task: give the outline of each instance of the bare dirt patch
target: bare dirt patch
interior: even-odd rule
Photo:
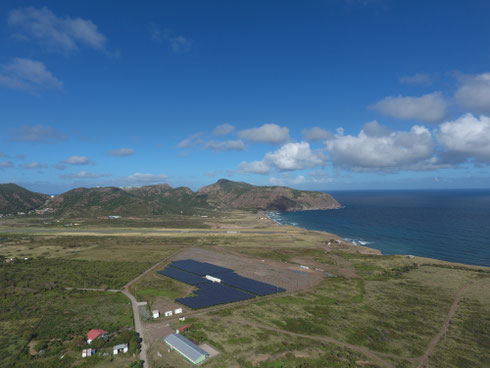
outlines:
[[[211,358],[218,355],[219,353],[219,351],[212,347],[208,344],[206,343],[204,343],[198,346],[210,354],[209,358]]]
[[[150,345],[155,341],[159,339],[163,339],[169,335],[174,332],[168,324],[163,321],[162,321],[158,323],[147,323],[144,325],[146,338],[150,341]]]
[[[170,299],[167,297],[155,297],[152,302],[151,305],[151,309],[154,310],[158,310],[160,313],[160,317],[157,319],[160,320],[165,319],[164,312],[169,311],[173,311],[178,308],[183,308],[183,306]]]
[[[315,262],[313,259],[296,257],[291,259],[291,261],[297,263],[308,266],[314,268],[322,270],[325,272],[330,273],[336,276],[341,276],[347,278],[357,278],[359,277],[356,273],[352,266],[348,263],[344,263],[341,265],[334,265]]]

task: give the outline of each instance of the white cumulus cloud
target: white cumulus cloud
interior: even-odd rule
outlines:
[[[8,64],[5,64],[0,67],[0,84],[11,89],[27,91],[35,94],[39,89],[44,88],[63,89],[63,82],[54,76],[51,72],[47,70],[46,66],[41,62],[25,58],[16,58]]]
[[[0,162],[0,169],[5,168],[10,168],[14,166],[14,163],[10,161],[4,161]]]
[[[400,78],[400,82],[404,84],[408,84],[417,85],[415,84],[424,85],[428,85],[432,84],[432,80],[430,75],[425,73],[417,73],[413,75],[403,76]]]
[[[149,29],[152,40],[161,43],[167,43],[171,48],[174,53],[181,53],[190,52],[192,45],[192,40],[184,36],[175,34],[175,33],[168,29],[161,29],[154,23],[149,23]]]
[[[347,135],[337,135],[325,143],[325,147],[329,154],[334,165],[356,171],[397,171],[406,169],[411,170],[422,170],[435,165],[433,161],[434,145],[433,139],[429,130],[422,126],[415,125],[408,132],[400,131],[396,132],[382,131],[379,126],[374,129],[372,128],[376,125],[372,124],[366,129],[361,130],[357,136]]]
[[[60,176],[61,178],[66,179],[96,179],[98,178],[110,176],[110,174],[99,173],[95,173],[84,171],[79,171],[81,172],[70,174],[68,174]]]
[[[235,129],[236,128],[232,125],[228,123],[224,123],[226,124],[219,125],[214,129],[213,134],[213,135],[217,136],[222,135],[226,135],[234,131]]]
[[[245,150],[246,146],[242,140],[228,140],[226,141],[210,141],[205,144],[204,147],[215,151],[241,151]]]
[[[370,107],[381,114],[405,120],[412,119],[429,123],[437,122],[443,119],[446,113],[447,104],[441,92],[433,92],[435,93],[427,94],[419,97],[407,96],[387,97]]]
[[[474,76],[467,76],[462,78],[462,83],[458,90],[456,91],[455,96],[458,102],[464,107],[474,112],[490,114],[490,73],[484,73]]]
[[[303,169],[316,167],[324,165],[326,159],[321,150],[312,151],[308,142],[301,142],[299,143],[289,143],[285,144],[280,148],[274,152],[267,153],[262,161],[254,161],[249,163],[244,161],[240,164],[240,171],[244,173],[248,173],[267,174],[274,168],[280,171],[286,171],[303,170]]]
[[[478,118],[473,115],[468,113],[453,121],[446,122],[441,125],[437,134],[437,139],[447,150],[449,154],[458,156],[462,159],[473,158],[481,162],[490,163],[490,117],[482,115]]]
[[[301,142],[299,143],[288,143],[284,145],[279,149],[272,153],[267,153],[264,159],[264,161],[282,171],[301,170],[306,168],[310,168],[320,166],[324,164],[325,158],[321,151],[317,151],[315,152],[311,150],[309,143],[305,142]]]
[[[289,134],[289,129],[286,127],[281,127],[276,124],[265,124],[260,127],[243,130],[238,133],[240,138],[254,142],[266,143],[277,144],[281,144],[286,142],[290,139]]]
[[[62,17],[58,16],[46,7],[40,8],[30,7],[16,9],[11,11],[8,16],[8,24],[11,28],[16,30],[21,37],[25,39],[34,39],[55,50],[63,52],[70,52],[78,50],[80,44],[96,49],[101,50],[105,49],[106,40],[106,36],[101,33],[93,22],[89,20],[80,18],[72,18],[68,16]]]
[[[85,165],[92,164],[92,162],[88,157],[84,156],[80,156],[74,155],[62,161],[63,164],[76,165]]]
[[[134,154],[134,149],[130,148],[121,148],[119,149],[115,149],[108,152],[109,155],[111,156],[120,157],[124,157],[129,156]]]
[[[39,124],[37,125],[23,125],[13,129],[10,132],[10,140],[14,142],[30,142],[34,143],[43,142],[47,143],[49,142],[53,143],[59,141],[65,140],[67,136],[62,133],[51,127]]]
[[[46,168],[47,166],[47,165],[42,164],[36,161],[24,165],[21,167],[28,169],[35,169]]]
[[[245,173],[249,173],[265,175],[269,174],[270,170],[270,168],[268,164],[263,161],[254,161],[249,163],[245,161],[242,161],[239,166],[240,172]]]
[[[203,141],[201,138],[204,134],[203,132],[199,132],[195,134],[194,134],[187,138],[181,141],[178,145],[179,148],[186,148],[199,144],[203,143]]]
[[[123,181],[130,185],[147,185],[152,184],[161,183],[167,180],[169,176],[162,174],[140,173],[135,173],[131,175],[130,175],[123,179]]]
[[[302,134],[305,140],[310,141],[321,141],[326,140],[332,137],[332,133],[331,132],[319,127],[313,127],[309,129],[304,129],[302,130]]]

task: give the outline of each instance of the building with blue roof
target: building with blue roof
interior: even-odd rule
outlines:
[[[170,347],[178,352],[188,360],[194,364],[199,364],[203,362],[210,354],[204,350],[183,336],[179,334],[175,334],[171,334],[165,338],[165,341]]]

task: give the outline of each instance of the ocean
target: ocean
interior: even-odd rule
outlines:
[[[384,254],[409,254],[454,262],[490,267],[490,190],[442,190],[410,191],[341,191],[329,192],[345,207],[335,210],[300,211],[280,213],[276,212],[269,213],[270,217],[279,223],[298,226],[311,230],[326,231],[340,236],[347,241],[377,249]]]

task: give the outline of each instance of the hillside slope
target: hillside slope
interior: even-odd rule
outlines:
[[[131,194],[120,188],[114,187],[100,187],[98,188],[77,188],[56,196],[47,202],[46,207],[53,208],[56,214],[62,214],[68,216],[90,216],[113,215],[145,215],[151,213],[147,202]]]
[[[220,179],[217,183],[201,188],[196,195],[205,196],[210,205],[217,206],[240,209],[254,209],[280,211],[313,210],[314,209],[332,209],[342,207],[331,195],[322,192],[312,191],[305,191],[279,186],[256,186],[241,182],[235,182],[224,179]]]
[[[44,204],[49,197],[48,195],[33,192],[10,182],[9,184],[0,184],[0,214],[4,214],[22,212],[26,212],[38,208]]]
[[[157,185],[153,185],[138,187],[124,188],[124,190],[133,195],[146,201],[147,202],[151,212],[155,214],[168,213],[173,213],[198,208],[208,208],[209,206],[204,197],[198,196],[188,187],[181,187],[173,188],[167,184],[159,184]]]
[[[340,208],[340,204],[332,197],[326,193],[311,191],[303,191],[281,186],[256,186],[241,182],[236,182],[222,179],[214,184],[206,186],[195,192],[186,187],[173,188],[167,184],[152,185],[140,187],[123,188],[113,187],[77,188],[56,196],[48,200],[43,207],[52,209],[56,215],[89,217],[114,215],[133,216],[141,216],[180,213],[194,214],[196,210],[210,210],[218,207],[228,209],[257,210],[285,211]],[[48,196],[40,195],[42,200],[36,207],[40,206]]]

